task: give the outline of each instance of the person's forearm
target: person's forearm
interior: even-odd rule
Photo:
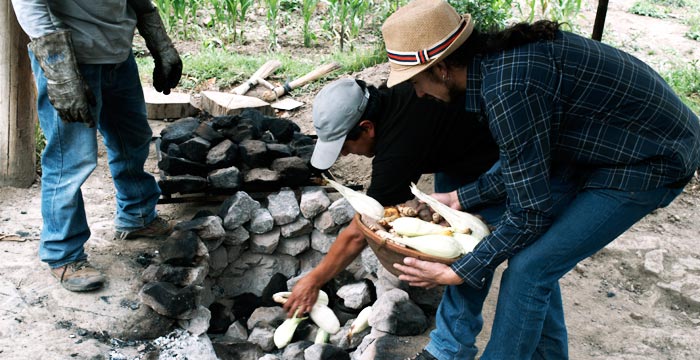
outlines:
[[[329,281],[347,267],[360,254],[367,244],[363,234],[353,220],[350,225],[339,234],[327,253],[321,261],[308,275],[313,277],[319,285],[323,285]]]

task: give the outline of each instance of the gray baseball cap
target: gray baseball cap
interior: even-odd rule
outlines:
[[[313,117],[314,127],[318,137],[311,159],[311,163],[315,168],[323,170],[330,168],[339,156],[347,135],[353,127],[357,125],[366,108],[369,97],[369,90],[362,88],[353,78],[344,78],[335,81],[323,88],[316,96],[313,103]]]

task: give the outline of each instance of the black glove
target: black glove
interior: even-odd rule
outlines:
[[[154,8],[150,11],[137,14],[137,27],[141,36],[145,39],[146,45],[154,59],[153,86],[157,91],[167,95],[172,88],[176,87],[180,79],[182,72],[182,62],[178,53],[166,32],[162,21],[157,10]]]
[[[96,100],[91,90],[84,80],[79,71],[73,48],[70,30],[60,30],[33,40],[28,46],[38,60],[47,80],[47,91],[49,100],[64,122],[79,122],[86,123],[88,127],[95,127],[95,122],[89,106],[96,106]]]

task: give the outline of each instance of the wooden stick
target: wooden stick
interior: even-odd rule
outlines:
[[[340,69],[340,64],[336,63],[330,63],[321,66],[306,74],[294,80],[293,81],[277,87],[272,90],[266,91],[262,94],[262,99],[268,102],[272,102],[273,101],[294,89],[320,78],[335,70]]]
[[[283,64],[278,60],[269,60],[264,64],[246,81],[231,91],[234,94],[240,95],[244,95],[252,87],[258,84],[259,80],[265,78],[271,74],[276,70]]]

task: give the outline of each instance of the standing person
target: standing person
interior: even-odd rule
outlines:
[[[336,81],[324,87],[315,98],[313,106],[314,125],[318,138],[311,160],[312,166],[324,170],[330,168],[340,155],[355,154],[373,158],[371,180],[367,194],[386,206],[397,205],[413,198],[409,188],[411,182],[417,182],[422,174],[435,173],[435,186],[437,191],[451,191],[459,184],[471,182],[493,165],[497,159],[497,148],[484,124],[479,121],[478,114],[468,114],[460,107],[449,106],[425,99],[418,99],[411,84],[400,85],[391,89],[368,86],[361,80],[347,78]],[[303,312],[309,312],[316,299],[320,288],[339,273],[356,258],[367,245],[364,235],[352,221],[337,237],[327,254],[317,266],[297,283],[284,307],[291,316],[299,306]]]
[[[444,0],[414,0],[387,18],[382,30],[391,68],[388,86],[411,81],[418,95],[446,102],[465,100],[466,111],[482,113],[499,148],[501,176],[482,176],[475,182],[451,192],[433,195],[455,209],[464,209],[506,195],[506,209],[494,231],[471,252],[449,266],[407,258],[395,267],[405,273],[399,278],[417,286],[448,285],[440,305],[430,343],[415,359],[468,359],[476,356],[475,337],[481,328],[481,308],[496,266],[508,259],[508,264],[501,281],[497,307],[490,339],[480,359],[568,359],[567,335],[558,280],[580,261],[594,254],[653,210],[666,206],[681,192],[700,164],[700,126],[698,119],[654,70],[633,56],[606,45],[559,29],[559,24],[548,21],[519,24],[500,32],[482,33],[474,30],[471,15],[461,16]]]
[[[178,84],[182,68],[181,60],[165,31],[158,13],[149,0],[83,0],[61,1],[35,0],[12,0],[19,23],[32,40],[28,47],[37,88],[39,122],[47,141],[42,157],[42,212],[43,224],[39,254],[40,258],[49,265],[51,274],[69,291],[88,291],[102,288],[105,276],[87,261],[84,245],[90,236],[82,194],[80,188],[97,165],[97,130],[102,134],[116,191],[117,208],[115,222],[116,238],[127,239],[144,236],[151,237],[169,234],[171,225],[154,210],[161,192],[153,176],[143,170],[152,134],[146,119],[145,103],[138,71],[131,48],[136,26],[155,60],[154,87],[165,94]]]

